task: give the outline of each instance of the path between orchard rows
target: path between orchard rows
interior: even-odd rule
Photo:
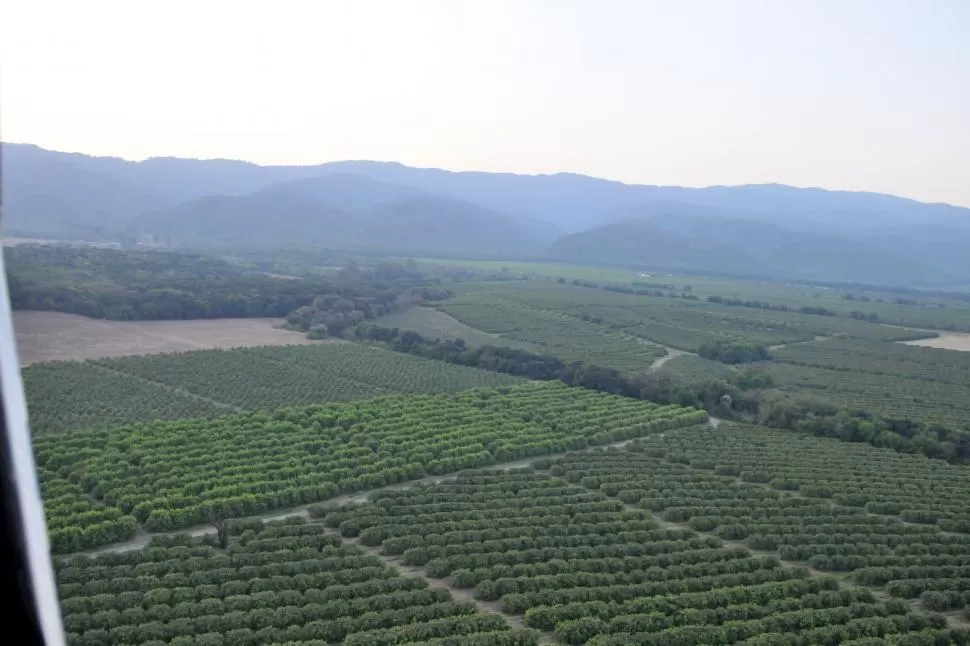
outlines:
[[[647,369],[648,374],[656,372],[667,362],[677,357],[687,355],[697,356],[697,353],[678,349],[647,338],[631,334],[621,330],[616,332],[621,337],[640,342],[644,344],[663,348],[667,354],[654,360]],[[794,345],[822,342],[832,338],[831,336],[816,335],[812,338],[768,346],[769,350],[782,349]],[[551,312],[562,318],[576,318],[564,313],[534,308],[526,308],[536,312]]]
[[[401,556],[391,556],[382,553],[379,546],[373,547],[361,545],[358,537],[352,538],[342,537],[337,528],[325,528],[324,532],[340,539],[343,543],[351,545],[369,555],[377,558],[387,565],[392,567],[404,576],[424,579],[431,588],[442,588],[447,590],[456,601],[471,601],[480,612],[498,614],[502,616],[511,627],[521,629],[528,628],[525,624],[522,616],[515,615],[502,611],[502,605],[500,600],[492,601],[484,601],[474,598],[474,588],[457,588],[450,583],[448,578],[436,578],[429,575],[425,567],[403,565]],[[554,643],[554,633],[538,631],[539,635],[539,643]]]
[[[526,628],[522,616],[503,612],[500,601],[487,602],[474,599],[474,588],[456,588],[448,580],[430,576],[424,567],[402,565],[401,556],[384,555],[379,546],[372,547],[360,545],[359,538],[342,538],[336,528],[326,528],[327,533],[340,537],[343,542],[353,545],[406,575],[425,579],[431,587],[447,588],[455,599],[472,601],[480,611],[500,614],[514,628]],[[720,539],[712,532],[698,531],[690,527],[689,523],[666,521],[653,512],[649,512],[652,519],[665,529],[690,531],[699,536],[717,538],[725,548],[741,549],[755,556],[775,556],[784,567],[806,569],[812,577],[833,576],[839,580],[840,586],[851,589],[868,589],[876,598],[889,599],[888,593],[880,587],[858,585],[848,580],[846,575],[839,573],[827,573],[802,562],[781,559],[776,550],[758,550],[750,548],[742,541]],[[492,466],[492,470],[506,470],[530,465],[544,456],[539,456],[512,463]],[[946,617],[948,624],[954,628],[965,628],[969,625],[954,613],[939,613]],[[539,643],[551,643],[555,642],[553,632],[540,632]],[[578,486],[562,477],[543,472],[549,477],[560,481],[569,486]],[[925,610],[918,601],[904,600],[914,610]],[[622,507],[627,510],[643,512],[643,508],[621,502]],[[770,490],[771,486],[763,483],[744,483]],[[720,425],[721,419],[711,418],[711,425],[716,428]],[[820,500],[793,493],[793,497],[815,501]],[[607,446],[621,447],[633,441],[633,439]],[[438,482],[455,478],[454,477],[436,478]],[[544,457],[552,460],[565,454]],[[882,516],[867,511],[867,516]],[[581,452],[590,452],[593,448]],[[614,497],[608,497],[613,500],[619,500]],[[894,515],[889,517],[899,520]],[[736,482],[742,482],[739,477]]]
[[[826,572],[813,567],[804,562],[782,559],[776,550],[761,550],[750,548],[742,541],[721,539],[712,532],[699,531],[690,527],[689,522],[673,522],[664,520],[655,513],[651,512],[652,517],[662,528],[680,530],[689,530],[700,536],[718,538],[724,547],[743,549],[756,556],[775,556],[783,566],[793,568],[805,568],[813,576],[832,576],[838,579],[841,586],[852,589],[867,589],[877,598],[886,599],[890,598],[889,594],[881,587],[861,585],[850,581],[846,573],[838,572]],[[969,628],[970,623],[959,616],[960,611],[936,613],[943,615],[951,628]],[[922,525],[903,520],[897,516],[878,514],[866,511],[865,516],[888,518],[910,525]],[[769,484],[746,482],[737,477],[735,482],[770,490],[774,490]],[[914,610],[925,611],[920,601],[904,599]],[[814,498],[790,492],[792,497],[821,503],[824,499]],[[644,511],[644,509],[620,501],[624,508],[630,510]],[[710,418],[711,425],[716,428],[721,424],[722,420]],[[564,477],[549,475],[551,477],[571,485]],[[941,534],[955,535],[954,532],[938,530]],[[830,502],[830,507],[835,508],[837,504]],[[706,471],[688,466],[695,471]],[[610,499],[618,500],[615,496]]]
[[[425,567],[407,566],[401,562],[401,557],[382,554],[379,548],[360,545],[359,538],[343,538],[335,528],[325,528],[326,533],[340,537],[341,541],[355,547],[394,568],[403,575],[425,579],[430,587],[447,589],[456,600],[473,602],[480,611],[501,614],[513,628],[526,628],[522,616],[502,612],[501,601],[488,602],[474,599],[474,588],[457,588],[447,580],[430,576]],[[844,573],[827,573],[810,566],[806,563],[782,559],[776,550],[754,550],[741,541],[720,539],[714,533],[695,530],[685,522],[673,522],[664,520],[651,511],[650,516],[661,528],[690,531],[699,536],[718,538],[724,547],[742,549],[755,556],[775,556],[784,567],[805,568],[811,576],[833,576],[839,580],[841,586],[853,589],[868,589],[876,598],[886,599],[890,596],[883,588],[852,583]],[[186,534],[197,537],[217,533],[213,526],[198,526],[177,531],[154,533],[142,531],[132,540],[96,550],[77,554],[91,556],[99,554],[131,551],[146,547],[152,536],[169,536]],[[381,491],[406,489],[416,486],[438,483],[456,479],[457,474],[435,476],[332,498],[321,503],[337,506],[366,502],[371,495]],[[590,448],[580,451],[572,451],[528,458],[484,467],[483,470],[509,470],[531,466],[535,461],[560,458],[569,454],[584,453],[611,448],[622,448],[640,437]],[[245,519],[259,518],[266,522],[299,516],[309,518],[308,505],[249,517]],[[958,616],[958,612],[942,613],[951,628],[967,628],[970,623]],[[540,631],[539,643],[554,643],[554,633]],[[916,611],[925,610],[919,601],[905,600]],[[717,429],[723,421],[710,416],[708,424]],[[910,525],[898,517],[866,512],[867,516],[888,517]],[[647,511],[636,506],[620,502],[625,510]],[[571,486],[579,486],[560,477],[545,473],[549,476]],[[744,483],[753,486],[770,489],[767,483]],[[793,497],[819,501],[799,494],[792,494]]]
[[[240,520],[260,519],[266,522],[297,516],[308,518],[310,505],[324,504],[339,506],[349,504],[366,502],[370,495],[381,491],[406,489],[417,486],[452,480],[458,477],[457,472],[452,474],[432,476],[388,486],[356,492],[301,506],[277,510],[269,513],[237,518]],[[59,557],[84,556],[94,556],[107,553],[117,553],[141,549],[147,546],[152,536],[165,536],[188,535],[197,537],[217,533],[213,525],[204,524],[167,532],[150,532],[140,528],[134,539],[90,550],[64,555],[55,555]],[[599,445],[578,451],[570,451],[531,457],[519,460],[491,465],[474,470],[498,470],[522,468],[530,465],[537,459],[556,459],[572,453],[579,453],[608,448],[622,448],[639,437],[609,444]],[[716,429],[722,420],[710,416],[708,423]]]
[[[237,406],[201,395],[192,392],[187,390],[150,379],[112,368],[96,363],[88,362],[97,368],[123,377],[127,379],[132,379],[147,383],[192,399],[208,403],[216,407],[224,409],[231,412],[242,413],[248,412],[246,410]]]
[[[358,537],[350,538],[342,537],[336,528],[325,528],[325,532],[340,538],[342,542],[352,545],[399,571],[403,575],[424,579],[432,587],[447,589],[455,600],[473,602],[479,611],[500,614],[513,628],[528,628],[524,623],[524,616],[504,612],[500,600],[488,602],[474,598],[474,588],[458,588],[452,585],[449,578],[437,578],[429,575],[425,567],[403,565],[401,556],[383,555],[380,546],[362,546]],[[806,563],[782,559],[776,551],[751,549],[741,541],[719,539],[725,548],[741,549],[755,556],[772,556],[778,559],[782,566],[792,568],[805,568],[812,577],[825,576],[835,576],[843,587],[851,589],[868,589],[876,598],[889,599],[888,593],[881,588],[859,585],[849,581],[845,575],[827,573],[812,567]],[[688,523],[665,521],[655,513],[649,512],[652,519],[665,529],[690,531],[699,536],[717,538],[714,533],[693,530]],[[967,623],[961,620],[956,613],[941,613],[945,616],[949,625],[955,628],[967,627]],[[491,467],[505,470],[529,465],[542,457]],[[539,631],[539,643],[548,644],[556,642],[554,633]],[[564,478],[544,472],[547,476],[570,486],[577,486]],[[621,502],[622,507],[627,510],[643,512],[647,510]],[[922,610],[921,603],[905,600],[913,610]],[[629,440],[609,446],[622,447],[633,440]],[[712,417],[712,426],[717,427],[722,421]],[[745,483],[764,488],[771,486],[761,483]],[[453,477],[438,478],[437,481],[452,479]],[[793,497],[808,498],[794,493]],[[546,458],[555,458],[562,454],[558,454]],[[878,515],[867,512],[871,516]]]
[[[241,413],[253,412],[247,409],[181,388],[163,383],[146,377],[139,376],[96,363],[90,363],[95,367],[129,379],[134,379],[190,398],[208,403],[230,412]],[[359,386],[376,391],[378,396],[398,393],[394,390],[346,377],[341,377],[345,380]],[[262,358],[268,361],[302,373],[318,376],[316,372],[299,365],[267,356]],[[391,352],[393,351],[377,348],[382,351]],[[326,341],[343,343],[345,341]]]
[[[638,343],[646,346],[659,347],[665,349],[665,355],[657,358],[649,365],[646,371],[648,373],[653,373],[657,371],[667,362],[679,356],[697,354],[692,352],[686,351],[671,347],[649,339],[628,333],[622,330],[608,330],[603,334],[607,336],[612,335]],[[574,320],[578,318],[565,313],[549,310],[524,306],[528,310],[534,312],[553,315],[563,319]],[[521,339],[514,339],[518,341],[524,341]]]
[[[666,352],[665,355],[654,360],[648,368],[647,373],[654,373],[659,371],[664,364],[673,359],[680,356],[691,355],[695,354],[692,353],[665,346],[660,346],[665,348]]]

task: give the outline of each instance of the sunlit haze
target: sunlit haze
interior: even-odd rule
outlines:
[[[529,173],[569,171],[635,183],[697,185],[776,182],[836,189],[869,190],[970,206],[970,1],[839,0],[808,2],[748,1],[364,1],[185,1],[143,2],[4,0],[0,28],[3,139],[61,150],[138,159],[155,156],[245,159],[263,164],[306,164],[345,159],[393,160],[419,166]]]

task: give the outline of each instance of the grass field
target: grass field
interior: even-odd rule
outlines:
[[[211,319],[180,321],[110,321],[56,312],[18,311],[13,314],[14,325],[21,364],[26,365],[42,361],[75,360],[216,348],[228,348],[246,346],[320,343],[308,340],[302,333],[278,329],[283,322],[279,319]]]
[[[469,347],[477,347],[487,345],[511,347],[536,352],[537,346],[526,342],[481,331],[457,320],[444,312],[428,307],[415,307],[404,311],[390,314],[376,319],[374,323],[383,327],[414,331],[430,339],[443,339],[450,340],[463,339]]]

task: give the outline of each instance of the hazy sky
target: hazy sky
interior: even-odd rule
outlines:
[[[262,163],[308,163],[344,159],[395,160],[418,166],[522,172],[579,172],[635,183],[697,185],[773,182],[886,192],[970,206],[970,0],[767,0],[763,1],[537,0],[406,0],[106,1],[0,0],[0,130],[5,141],[32,142],[49,148],[138,159],[160,155],[239,158]]]

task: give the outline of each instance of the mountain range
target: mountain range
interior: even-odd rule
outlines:
[[[243,161],[154,158],[139,162],[46,150],[33,145],[4,143],[0,149],[4,234],[14,236],[82,240],[145,241],[164,247],[207,249],[305,247],[456,257],[540,259],[613,265],[637,269],[770,278],[857,282],[911,286],[939,286],[970,282],[970,209],[943,204],[930,204],[885,194],[802,188],[774,184],[693,188],[625,184],[576,174],[524,175],[414,168],[391,162],[345,161],[309,166],[261,166]]]

